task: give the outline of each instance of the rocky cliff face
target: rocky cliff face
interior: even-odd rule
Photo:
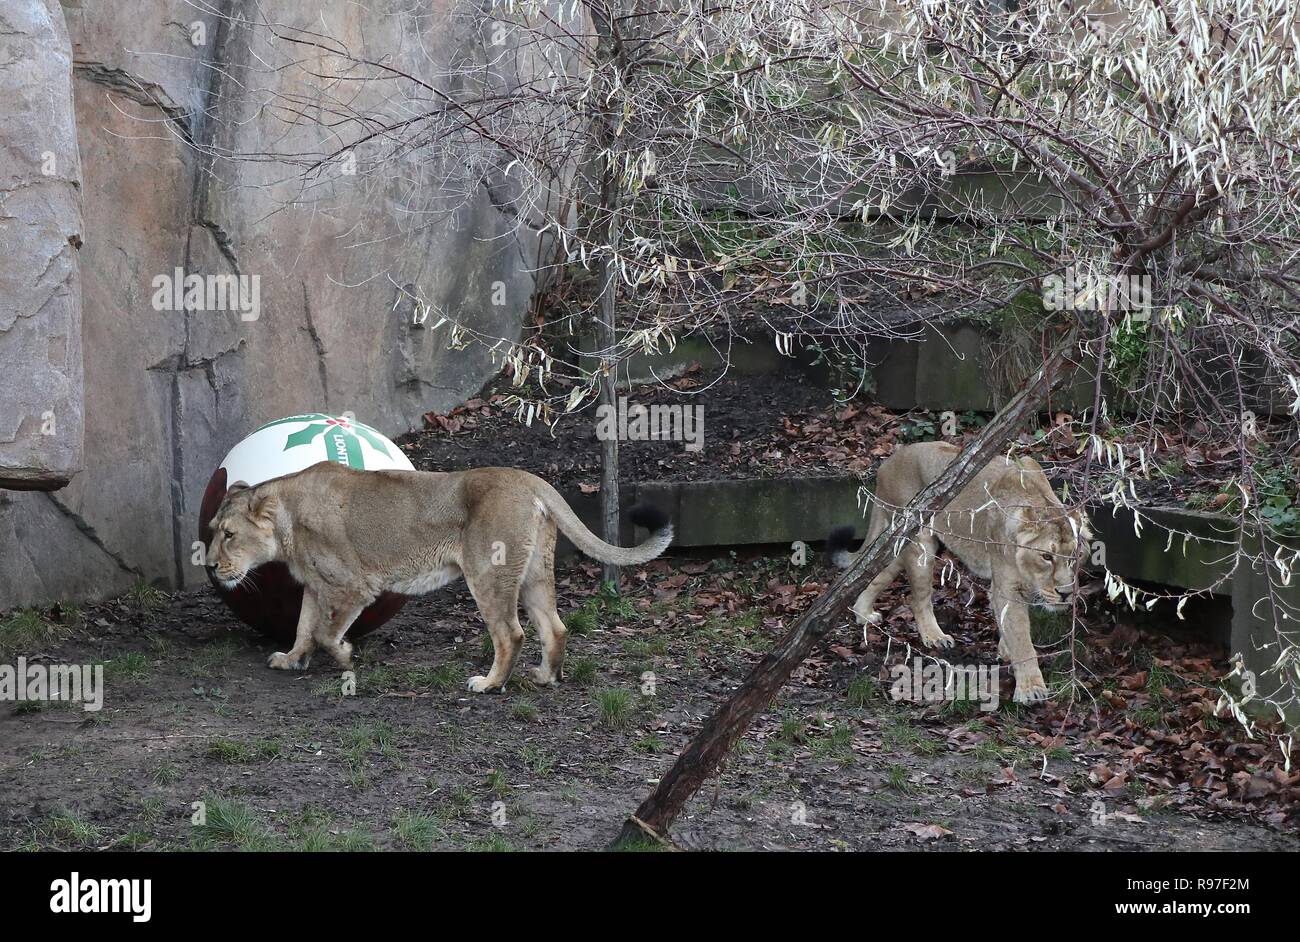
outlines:
[[[361,87],[327,74],[269,68],[284,57],[281,36],[301,28],[403,64],[432,86],[444,81],[443,68],[479,40],[454,29],[456,0],[304,4],[289,0],[214,0],[212,16],[183,0],[162,0],[137,6],[98,0],[56,0],[6,0],[4,32],[9,61],[36,61],[54,78],[11,77],[11,66],[0,66],[5,82],[41,82],[41,97],[30,102],[0,92],[0,229],[7,249],[0,259],[0,359],[3,363],[0,474],[22,462],[9,443],[13,411],[35,416],[54,408],[60,428],[37,465],[53,483],[72,477],[65,489],[43,494],[0,493],[0,607],[107,594],[142,578],[171,585],[196,584],[203,572],[190,562],[199,500],[210,475],[228,448],[263,421],[300,411],[349,411],[393,436],[416,426],[425,411],[446,409],[475,391],[496,369],[482,347],[454,351],[417,316],[413,295],[486,335],[516,338],[531,289],[536,249],[529,194],[502,194],[412,154],[405,171],[366,172],[367,149],[355,148],[361,172],[339,159],[308,167],[356,131],[329,121],[343,96],[354,113],[392,108],[391,89]],[[15,194],[44,149],[64,161],[44,203],[30,209]],[[195,275],[232,291],[223,304],[186,304],[174,282]],[[16,136],[34,106],[39,113],[40,148]],[[9,214],[40,230],[40,240],[7,227]],[[84,396],[78,382],[79,350],[85,350]],[[85,451],[76,450],[83,416]]]
[[[80,171],[74,120],[70,52],[63,14],[56,0],[0,5],[0,248],[0,446],[0,487],[46,490],[62,486],[83,466],[82,411],[81,303],[77,251],[81,241]]]

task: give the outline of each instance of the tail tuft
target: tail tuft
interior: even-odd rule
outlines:
[[[666,528],[671,524],[668,515],[657,507],[647,504],[638,504],[630,509],[628,516],[632,523],[653,533],[658,533]]]
[[[842,569],[847,568],[850,561],[850,549],[856,540],[854,528],[848,525],[839,527],[831,531],[826,541],[826,547],[834,567]]]

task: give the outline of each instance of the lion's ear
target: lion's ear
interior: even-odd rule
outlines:
[[[229,486],[226,492],[226,496],[229,497],[234,495],[241,491],[248,489],[249,486],[247,482],[241,480],[235,482]]]
[[[254,500],[250,510],[251,517],[255,520],[260,520],[269,523],[274,521],[279,509],[279,498],[272,494],[264,494]]]

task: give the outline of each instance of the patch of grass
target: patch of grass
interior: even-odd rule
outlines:
[[[540,777],[545,777],[550,775],[558,764],[555,755],[530,743],[523,746],[520,752],[520,758],[524,765],[531,773]]]
[[[239,740],[220,737],[216,737],[208,741],[205,751],[206,757],[228,764],[245,764],[262,761],[270,761],[284,755],[284,746],[279,741],[268,738],[253,740]]]
[[[152,613],[162,608],[166,603],[168,597],[163,591],[144,580],[140,579],[135,582],[122,598],[129,607],[142,614]]]
[[[1148,728],[1163,728],[1165,723],[1165,712],[1157,705],[1151,705],[1134,710],[1131,715],[1132,719],[1139,727]]]
[[[429,851],[433,849],[435,842],[447,840],[447,833],[438,825],[438,819],[427,813],[403,810],[394,815],[391,826],[392,832],[398,844],[407,850],[418,851]]]
[[[469,845],[468,850],[476,852],[513,852],[517,849],[502,835],[498,833],[492,833],[486,838],[476,841]]]
[[[446,692],[460,687],[461,682],[460,678],[461,672],[455,664],[443,664],[430,669],[428,673],[427,686],[435,692]]]
[[[567,680],[578,686],[590,686],[597,679],[597,663],[592,657],[582,657],[573,661],[566,671]]]
[[[318,825],[306,828],[295,834],[291,846],[286,849],[302,852],[369,852],[375,849],[373,836],[366,832],[354,828],[333,830],[325,826]]]
[[[175,653],[176,645],[174,641],[170,638],[160,634],[151,634],[146,639],[146,643],[149,649],[153,654],[156,660],[164,660],[169,658]]]
[[[473,803],[474,799],[473,791],[462,785],[458,785],[453,788],[449,795],[451,802],[458,813],[462,813],[468,810]]]
[[[907,749],[917,754],[932,755],[942,750],[942,745],[932,737],[915,728],[901,711],[891,716],[881,731],[881,743],[892,751]]]
[[[796,715],[787,715],[781,722],[778,737],[782,742],[788,745],[793,745],[806,741],[808,733],[807,725],[803,718]]]
[[[980,713],[980,701],[975,699],[951,699],[943,702],[939,709],[939,715],[947,719],[959,721],[970,719]]]
[[[149,677],[151,670],[150,660],[143,652],[128,652],[105,662],[104,667],[105,679],[112,682],[125,683],[141,683]]]
[[[417,666],[395,667],[376,665],[360,672],[358,679],[358,691],[370,695],[376,695],[393,692],[422,691],[445,692],[459,686],[459,669],[453,664],[443,664],[432,667]],[[322,693],[339,693],[338,680],[331,680],[322,685]]]
[[[240,642],[230,637],[224,637],[207,643],[196,651],[191,661],[190,672],[193,677],[206,680],[218,676],[224,676],[230,663],[241,648]]]
[[[61,632],[60,627],[46,620],[34,609],[21,609],[12,612],[0,621],[0,654],[13,654],[28,653],[58,637]]]
[[[164,762],[156,768],[153,774],[154,783],[160,786],[165,786],[173,784],[181,778],[181,770],[173,764]]]
[[[349,783],[359,790],[369,785],[367,766],[370,753],[376,750],[387,759],[393,760],[397,757],[394,732],[391,726],[382,720],[358,722],[344,731],[341,748],[347,766]]]
[[[653,853],[665,851],[665,847],[652,839],[647,837],[631,839],[620,843],[612,850],[622,853]]]
[[[276,849],[280,843],[272,830],[253,809],[240,802],[218,796],[208,796],[203,799],[204,811],[204,822],[194,826],[194,835],[200,846],[212,842],[230,846],[242,851],[268,851]]]
[[[852,749],[852,730],[848,725],[838,724],[828,733],[815,737],[812,741],[812,750],[814,755],[820,758],[833,759],[842,765],[848,765],[853,763],[855,758]]]
[[[594,691],[594,699],[597,706],[600,723],[612,729],[625,729],[632,724],[634,702],[632,692],[623,688],[602,688]]]
[[[94,846],[102,840],[102,833],[100,828],[74,812],[62,810],[50,816],[47,822],[46,829],[52,837],[63,842],[83,846]]]
[[[139,850],[145,847],[153,841],[153,836],[139,829],[132,829],[114,842],[114,846],[124,848],[130,850]]]
[[[908,779],[907,769],[903,766],[898,764],[891,764],[886,771],[886,786],[892,790],[902,793],[907,793],[913,791]]]
[[[616,585],[608,581],[601,584],[597,597],[604,611],[622,620],[630,620],[637,618],[637,612],[630,599],[625,597],[620,594]]]
[[[973,763],[964,763],[956,768],[953,774],[961,781],[974,785],[979,785],[987,783],[993,774],[993,766],[985,761],[977,761]]]
[[[396,687],[396,673],[393,668],[386,665],[375,665],[366,667],[357,673],[357,694],[362,695],[380,695],[393,691]]]
[[[486,778],[487,784],[492,793],[500,797],[504,797],[510,791],[510,786],[506,777],[503,771],[496,769],[492,769],[488,771]]]
[[[846,692],[846,700],[851,707],[862,708],[866,706],[870,700],[874,699],[877,692],[875,679],[865,674],[859,674],[850,680]]]
[[[537,720],[539,713],[538,709],[534,701],[527,697],[517,697],[510,707],[510,715],[515,719],[527,723],[531,723]]]
[[[991,738],[975,746],[971,754],[978,759],[995,761],[1005,766],[1010,764],[1032,762],[1036,759],[1035,754],[1031,751],[1016,745],[1003,743],[995,739]]]
[[[664,751],[664,745],[661,739],[655,733],[647,733],[638,740],[633,746],[634,751],[649,754],[658,754]]]
[[[1181,685],[1180,678],[1165,666],[1153,664],[1148,670],[1147,682],[1145,686],[1146,691],[1155,700],[1164,701],[1168,700],[1162,692],[1166,688],[1175,689]]]
[[[143,823],[154,823],[161,819],[164,812],[164,808],[162,800],[156,797],[148,797],[142,799],[140,803],[141,808],[140,813],[140,818]]]
[[[579,609],[566,615],[563,620],[569,634],[580,637],[591,633],[599,626],[599,604],[594,600],[589,600]]]
[[[648,639],[628,639],[623,642],[622,647],[624,653],[631,657],[644,660],[666,655],[668,651],[667,639],[660,637]]]

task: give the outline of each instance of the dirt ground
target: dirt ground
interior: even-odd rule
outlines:
[[[737,375],[709,376],[696,372],[664,386],[639,387],[626,393],[630,404],[704,406],[703,447],[697,451],[686,451],[682,441],[637,441],[620,448],[620,477],[630,481],[728,479],[742,477],[783,477],[844,472],[845,450],[829,450],[810,442],[802,461],[789,452],[788,417],[823,413],[836,406],[832,393],[797,375],[754,378]],[[507,381],[498,381],[469,403],[444,416],[426,415],[427,428],[397,440],[417,468],[432,471],[458,470],[469,467],[504,466],[525,468],[560,487],[597,483],[600,478],[600,443],[596,437],[595,405],[561,417],[551,429],[539,422],[526,426],[517,421],[502,396],[513,391]],[[855,432],[850,423],[844,432]]]
[[[503,695],[471,695],[463,684],[488,661],[480,620],[462,583],[411,603],[362,645],[356,695],[343,696],[339,671],[320,659],[303,675],[266,669],[271,646],[238,624],[208,590],[166,597],[147,590],[31,629],[20,654],[67,663],[105,663],[108,693],[99,714],[71,705],[0,705],[0,849],[600,849],[710,713],[823,585],[780,559],[739,556],[710,561],[675,557],[630,574],[622,599],[601,594],[593,566],[575,561],[560,568],[561,609],[573,632],[564,684],[536,691],[516,682]],[[900,850],[1300,850],[1294,831],[1297,784],[1272,770],[1271,796],[1257,755],[1236,728],[1200,719],[1199,750],[1185,763],[1164,749],[1206,696],[1197,679],[1168,672],[1154,685],[1157,665],[1199,665],[1202,652],[1098,617],[1097,644],[1125,633],[1123,652],[1099,654],[1093,668],[1120,678],[1096,707],[1022,709],[1011,703],[1009,677],[997,712],[893,701],[881,676],[889,640],[846,626],[808,661],[673,830],[676,843],[691,849]],[[954,599],[939,606],[960,641],[953,659],[990,664],[997,660],[989,628]],[[1133,693],[1151,689],[1167,713],[1132,723]],[[906,607],[897,604],[888,623],[908,635]],[[531,631],[521,666],[538,656]],[[1123,708],[1108,709],[1119,693],[1130,698]],[[1145,663],[1138,685],[1123,679]]]

